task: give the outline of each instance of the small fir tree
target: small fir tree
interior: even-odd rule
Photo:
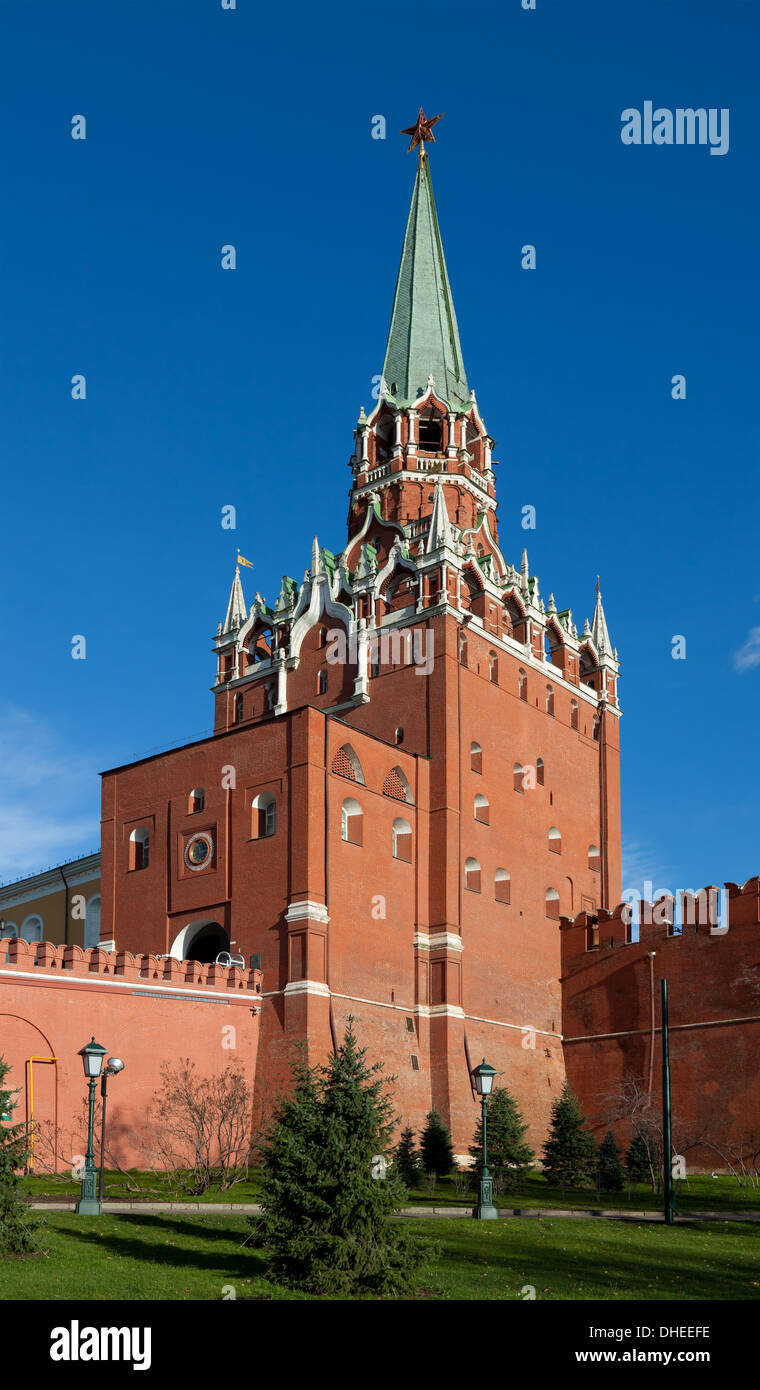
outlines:
[[[294,1068],[295,1089],[280,1103],[263,1146],[263,1215],[253,1221],[250,1241],[270,1251],[272,1274],[282,1282],[320,1295],[353,1297],[407,1293],[426,1246],[393,1216],[406,1202],[406,1190],[392,1168],[385,1178],[373,1177],[373,1159],[388,1152],[395,1121],[381,1064],[367,1065],[365,1050],[358,1047],[351,1018],[342,1043],[326,1065],[309,1068],[303,1061]]]
[[[516,1100],[505,1086],[493,1092],[488,1104],[487,1121],[487,1137],[488,1163],[499,1192],[511,1191],[525,1175],[535,1158],[534,1152],[524,1137],[528,1127],[523,1121],[521,1112]],[[475,1161],[475,1173],[479,1173],[479,1166],[482,1160],[483,1126],[480,1116],[469,1152]]]
[[[41,1222],[30,1218],[29,1211],[19,1192],[19,1174],[25,1164],[28,1148],[25,1124],[13,1124],[12,1119],[16,1103],[14,1097],[17,1093],[6,1088],[5,1081],[11,1067],[0,1056],[0,1116],[9,1115],[10,1122],[0,1119],[0,1256],[20,1255],[39,1250],[39,1244],[35,1234]]]
[[[454,1154],[450,1132],[437,1110],[431,1110],[426,1117],[426,1125],[421,1138],[421,1158],[424,1171],[433,1178],[448,1176],[454,1165]]]
[[[612,1131],[608,1130],[600,1146],[597,1157],[597,1180],[600,1191],[621,1191],[626,1178],[620,1156],[621,1152],[616,1142]]]
[[[568,1186],[594,1182],[596,1146],[592,1135],[585,1128],[585,1121],[578,1101],[566,1080],[561,1095],[552,1105],[550,1130],[543,1153],[545,1175],[550,1182],[557,1184],[563,1189]]]
[[[415,1146],[415,1137],[414,1132],[409,1126],[402,1131],[399,1142],[395,1150],[393,1164],[395,1172],[407,1188],[413,1188],[418,1185],[421,1177],[421,1167],[420,1156]]]
[[[628,1151],[625,1162],[630,1182],[648,1182],[654,1191],[657,1179],[653,1177],[653,1171],[657,1173],[657,1145],[654,1137],[646,1132],[638,1132],[634,1136]]]

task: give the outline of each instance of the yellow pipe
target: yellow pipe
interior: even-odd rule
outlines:
[[[30,1131],[29,1154],[29,1171],[33,1174],[34,1164],[34,1136],[33,1121],[34,1117],[33,1100],[33,1062],[56,1063],[59,1058],[51,1056],[33,1056],[26,1059],[29,1066],[29,1119]]]

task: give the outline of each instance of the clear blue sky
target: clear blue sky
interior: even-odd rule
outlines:
[[[390,9],[336,0],[326,6],[239,0],[233,12],[214,0],[132,0],[127,4],[37,2],[5,7],[2,20],[3,216],[0,231],[2,293],[3,627],[0,708],[0,878],[7,879],[98,846],[99,771],[211,727],[212,638],[227,601],[237,544],[257,565],[245,588],[273,600],[283,572],[302,577],[314,532],[336,552],[344,543],[352,427],[380,369],[415,165],[398,128],[443,110],[431,166],[467,372],[497,447],[501,537],[508,558],[520,564],[522,506],[538,507],[528,555],[545,597],[590,617],[597,571],[622,665],[623,829],[630,886],[695,887],[760,872],[757,715],[760,674],[760,576],[758,572],[758,177],[760,18],[755,0],[538,1],[535,13],[512,1]],[[730,150],[622,145],[620,112],[650,99],[657,105],[730,108]],[[235,244],[239,268],[221,271],[220,247]],[[522,244],[537,245],[537,271],[521,270]],[[71,400],[73,374],[86,374],[87,401]],[[87,117],[87,141],[71,140],[71,116]],[[221,529],[221,507],[237,507],[238,531]],[[686,375],[687,400],[672,401],[671,376]],[[87,660],[71,660],[73,635],[87,637]],[[386,116],[387,140],[371,139],[372,116]],[[673,635],[686,636],[686,660],[671,659]]]

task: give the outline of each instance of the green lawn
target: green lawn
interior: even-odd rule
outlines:
[[[497,1205],[505,1208],[578,1207],[599,1208],[662,1209],[662,1198],[652,1194],[648,1185],[635,1184],[619,1193],[604,1194],[598,1203],[593,1189],[567,1189],[564,1193],[550,1185],[539,1172],[528,1176],[513,1192],[496,1197]],[[209,1192],[201,1198],[174,1194],[166,1188],[158,1174],[135,1171],[131,1176],[140,1191],[133,1192],[122,1174],[109,1172],[106,1176],[106,1200],[127,1200],[142,1197],[147,1200],[202,1201],[210,1203],[258,1202],[262,1196],[257,1173],[227,1192]],[[676,1183],[676,1208],[689,1211],[710,1210],[760,1210],[760,1189],[740,1186],[734,1178],[723,1176],[713,1179],[708,1175],[697,1175]],[[409,1193],[409,1205],[438,1206],[471,1206],[475,1200],[475,1190],[457,1190],[455,1178],[438,1180],[432,1197],[425,1188]],[[24,1190],[36,1198],[48,1194],[61,1200],[79,1198],[81,1183],[70,1180],[53,1182],[48,1176],[24,1180]]]
[[[409,1225],[438,1243],[439,1255],[419,1271],[419,1298],[521,1300],[525,1285],[534,1287],[536,1299],[750,1300],[760,1297],[760,1229],[753,1224],[696,1222],[672,1228],[645,1223],[586,1220],[517,1219],[493,1223],[429,1218]],[[277,1299],[301,1297],[266,1281],[264,1256],[241,1246],[247,1229],[245,1219],[232,1215],[133,1214],[82,1218],[69,1213],[51,1213],[44,1218],[43,1237],[50,1254],[43,1258],[0,1260],[0,1288],[4,1300],[152,1300],[221,1300],[233,1285],[237,1299]]]

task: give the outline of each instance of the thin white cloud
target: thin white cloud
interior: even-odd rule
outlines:
[[[650,891],[667,891],[668,881],[668,869],[659,862],[657,854],[650,845],[623,837],[622,846],[622,878],[623,894],[632,892],[645,896],[645,885],[652,884],[652,890],[646,889],[647,896]]]
[[[760,665],[760,626],[751,629],[744,644],[733,653],[733,662],[736,669],[741,672],[756,667]]]
[[[98,768],[80,756],[62,747],[60,739],[45,722],[18,707],[6,706],[0,712],[0,882],[8,882],[96,848],[100,840]]]

